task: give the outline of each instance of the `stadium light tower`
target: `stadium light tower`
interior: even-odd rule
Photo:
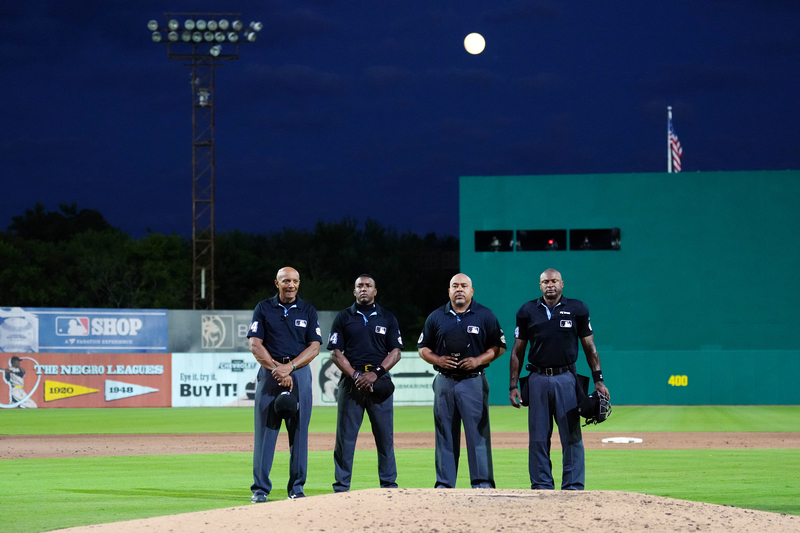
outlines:
[[[185,65],[191,68],[192,120],[192,257],[193,309],[214,309],[215,220],[214,213],[215,185],[215,114],[214,69],[225,61],[238,60],[240,43],[256,41],[258,33],[263,27],[260,22],[251,22],[246,28],[241,21],[239,13],[165,13],[166,25],[161,25],[155,19],[148,22],[152,40],[157,43],[166,42],[168,59],[186,61]]]

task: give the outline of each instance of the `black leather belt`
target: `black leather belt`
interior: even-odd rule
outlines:
[[[450,373],[440,372],[440,374],[449,379],[456,381],[460,381],[480,376],[484,374],[484,370],[480,370],[482,371],[467,373]]]
[[[369,372],[373,370],[377,365],[352,365],[354,369],[354,370],[364,372]]]
[[[273,359],[276,363],[285,364],[290,363],[293,359],[294,358],[286,357],[273,357]]]
[[[537,367],[531,364],[527,364],[526,369],[530,371],[549,376],[559,375],[563,373],[571,371],[570,366],[550,368],[543,368]]]

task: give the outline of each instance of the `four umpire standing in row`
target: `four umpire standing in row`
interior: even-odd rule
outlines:
[[[593,339],[588,308],[582,301],[562,297],[563,282],[557,270],[547,269],[540,277],[541,298],[525,303],[518,312],[510,366],[510,399],[513,406],[529,405],[529,467],[532,489],[554,489],[549,452],[554,419],[558,426],[564,455],[562,489],[583,490],[585,480],[584,454],[578,410],[577,343],[580,338],[598,393],[608,396]],[[475,301],[471,278],[459,273],[450,280],[449,302],[429,315],[417,345],[420,357],[439,371],[433,382],[434,400],[436,488],[455,488],[459,461],[461,424],[465,432],[471,487],[494,488],[489,411],[489,386],[484,370],[506,350],[504,333],[493,311]],[[315,308],[297,297],[301,278],[296,270],[287,266],[278,271],[275,282],[279,294],[258,304],[248,334],[251,351],[260,365],[255,396],[255,440],[253,466],[252,502],[265,502],[272,486],[269,476],[281,423],[285,419],[290,445],[290,474],[287,490],[290,499],[304,497],[308,452],[308,432],[312,403],[310,362],[318,355],[322,337]],[[335,475],[334,492],[344,492],[350,488],[356,442],[365,411],[369,416],[378,452],[378,474],[381,488],[395,488],[397,473],[393,441],[393,387],[389,371],[399,360],[403,346],[399,326],[394,315],[374,302],[377,292],[374,277],[364,273],[355,280],[355,304],[337,314],[332,326],[328,344],[332,360],[342,373],[337,392],[338,413],[334,459]],[[529,377],[519,378],[528,342]]]

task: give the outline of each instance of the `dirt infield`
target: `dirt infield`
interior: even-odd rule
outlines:
[[[249,452],[253,451],[253,436],[249,433],[229,434],[159,434],[0,436],[0,459],[79,457],[103,456]],[[603,432],[584,432],[585,449],[714,449],[769,448],[800,449],[800,433],[724,433],[720,432],[686,433],[663,433],[657,432],[637,433]],[[434,437],[432,432],[396,433],[394,443],[396,449],[434,448]],[[527,432],[493,432],[492,447],[496,449],[526,449],[528,444]],[[312,433],[309,437],[309,449],[313,451],[333,450],[335,435],[328,433]],[[602,439],[622,436],[643,439],[640,444],[603,444]],[[358,449],[376,449],[371,434],[362,433],[357,443]],[[283,431],[279,436],[278,451],[288,451],[288,439]],[[553,449],[561,449],[556,437],[553,442]]]

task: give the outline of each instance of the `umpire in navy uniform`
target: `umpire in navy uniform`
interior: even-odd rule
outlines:
[[[471,486],[475,488],[494,488],[488,402],[489,386],[483,370],[503,353],[506,346],[503,332],[497,319],[491,310],[473,300],[474,291],[471,279],[464,274],[458,274],[451,279],[449,290],[450,302],[430,314],[426,321],[418,342],[419,355],[439,372],[433,381],[434,400],[436,488],[455,488],[460,450],[460,430],[463,423],[466,440]]]
[[[275,282],[279,294],[261,302],[256,306],[248,334],[250,350],[261,366],[258,372],[255,396],[255,434],[253,465],[254,482],[251,487],[253,503],[265,502],[273,486],[269,478],[275,451],[278,434],[283,420],[272,408],[275,398],[283,391],[297,389],[299,396],[299,407],[296,414],[286,420],[290,449],[290,472],[287,490],[290,499],[304,497],[303,488],[307,478],[308,433],[312,404],[311,371],[307,365],[318,355],[322,340],[317,313],[314,307],[297,296],[300,283],[299,273],[294,268],[284,267],[278,271]]]
[[[558,427],[563,454],[562,490],[583,490],[585,483],[585,461],[577,399],[575,366],[578,356],[578,339],[582,346],[595,383],[595,390],[610,396],[604,384],[599,357],[594,343],[588,308],[582,301],[561,296],[564,284],[560,272],[549,268],[540,275],[540,287],[543,297],[522,304],[516,316],[515,340],[510,359],[510,400],[513,406],[519,408],[523,399],[518,384],[527,345],[530,340],[527,369],[531,371],[527,378],[527,396],[529,432],[529,470],[532,489],[554,489],[550,456],[550,445],[554,420]]]
[[[384,488],[397,488],[396,480],[397,472],[393,444],[393,397],[379,398],[373,394],[373,386],[380,380],[390,380],[388,372],[400,359],[403,346],[397,320],[392,313],[378,305],[375,301],[377,290],[374,278],[365,273],[356,279],[354,293],[356,301],[352,306],[339,312],[333,321],[328,346],[333,361],[342,372],[337,391],[338,410],[334,456],[335,475],[334,492],[344,492],[350,489],[355,448],[359,430],[362,425],[365,409],[369,417],[378,453],[378,471],[380,486]]]

